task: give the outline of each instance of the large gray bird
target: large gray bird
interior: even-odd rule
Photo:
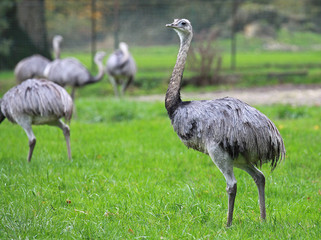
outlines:
[[[62,129],[66,141],[69,159],[71,159],[70,142],[70,130],[68,126],[59,119],[64,118],[69,122],[72,116],[73,103],[71,98],[65,89],[54,83],[43,79],[29,79],[10,89],[0,100],[0,124],[6,117],[10,122],[19,124],[25,131],[29,140],[29,148],[28,161],[31,161],[33,151],[36,143],[36,139],[32,129],[32,125],[40,125],[45,124],[58,127]]]
[[[36,54],[25,58],[18,62],[14,70],[14,72],[16,79],[17,85],[25,80],[32,78],[40,78],[44,77],[43,73],[45,68],[50,61],[50,60],[38,54]],[[53,39],[53,47],[56,60],[60,58],[60,44],[63,39],[61,35],[56,35]]]
[[[254,108],[237,99],[227,97],[222,99],[199,101],[182,101],[180,97],[180,87],[187,55],[190,44],[193,36],[191,23],[186,19],[175,19],[173,23],[165,25],[172,28],[178,33],[180,40],[180,47],[174,69],[170,79],[165,99],[165,105],[173,127],[183,143],[188,147],[199,151],[209,155],[226,179],[228,198],[228,211],[227,226],[231,226],[233,215],[234,203],[237,190],[237,183],[233,171],[233,167],[239,168],[247,172],[254,180],[258,188],[260,211],[262,220],[266,218],[265,200],[265,178],[262,172],[256,168],[264,163],[270,162],[273,170],[276,167],[277,163],[285,157],[285,149],[282,137],[274,124],[263,114]]]
[[[118,97],[124,95],[125,91],[128,87],[134,80],[135,75],[137,70],[135,62],[128,49],[128,45],[122,41],[119,45],[119,49],[112,53],[108,59],[106,65],[106,72],[109,76],[110,81],[113,86],[115,94]],[[119,94],[118,85],[122,85],[120,93]]]
[[[51,62],[47,65],[44,71],[44,75],[47,79],[60,85],[61,86],[72,86],[72,91],[71,96],[74,100],[75,88],[83,86],[89,84],[95,83],[99,81],[103,78],[104,74],[103,58],[106,56],[105,52],[101,51],[96,53],[94,60],[98,67],[98,73],[96,76],[92,76],[85,66],[81,63],[75,58],[70,58],[58,59]]]

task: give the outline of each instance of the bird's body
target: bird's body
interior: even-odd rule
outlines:
[[[192,148],[204,153],[208,154],[209,145],[216,143],[234,159],[236,159],[240,156],[244,156],[250,160],[254,164],[259,166],[272,159],[272,166],[275,166],[280,155],[279,145],[283,142],[274,125],[266,116],[254,108],[237,99],[227,97],[222,99],[201,101],[182,102],[173,114],[172,119],[172,124],[175,130],[182,141],[187,147]]]
[[[39,125],[46,124],[56,126],[62,129],[66,139],[69,159],[71,157],[70,150],[69,137],[70,131],[68,126],[59,119],[64,118],[69,122],[72,116],[73,103],[71,98],[67,92],[61,87],[49,81],[41,79],[29,79],[14,87],[7,92],[0,101],[0,123],[6,118],[13,123],[19,124],[25,131],[29,139],[29,150],[28,161],[31,161],[32,154],[36,141],[36,139],[33,133],[31,125]]]
[[[270,162],[273,170],[279,161],[285,157],[285,150],[283,140],[275,125],[263,114],[254,108],[239,100],[234,98],[225,98],[212,100],[183,102],[180,97],[180,87],[189,46],[192,39],[192,28],[190,22],[185,19],[175,19],[173,23],[166,26],[175,29],[179,36],[181,41],[180,48],[177,59],[169,84],[165,99],[165,105],[172,124],[174,129],[184,144],[189,147],[209,155],[213,161],[225,177],[227,185],[227,191],[229,198],[227,226],[230,226],[232,222],[233,212],[237,186],[233,171],[233,167],[237,167],[245,171],[251,175],[258,187],[261,213],[261,216],[264,220],[266,216],[265,203],[265,178],[262,172],[255,167],[260,166],[265,163]]]
[[[72,98],[74,98],[74,92],[75,88],[100,81],[104,75],[103,63],[102,63],[105,53],[103,52],[97,52],[95,56],[95,62],[98,66],[99,70],[98,74],[93,77],[83,64],[75,58],[71,58],[59,59],[55,60],[47,65],[44,71],[44,74],[47,79],[60,85],[61,86],[72,86],[73,89],[72,94]]]
[[[106,72],[109,76],[110,81],[113,86],[114,90],[116,96],[119,96],[118,85],[122,85],[122,88],[120,94],[123,95],[125,91],[130,84],[130,83],[134,81],[134,78],[137,70],[135,62],[128,50],[128,47],[126,43],[121,42],[119,45],[119,49],[118,49],[113,53],[110,56],[107,61],[106,66]]]
[[[16,76],[16,81],[18,84],[24,81],[25,80],[33,78],[43,78],[44,76],[44,71],[46,67],[50,62],[50,60],[38,54],[36,54],[25,58],[18,62],[14,70],[15,78]],[[60,54],[60,44],[62,40],[61,36],[58,35],[53,38],[53,45],[54,51],[56,58],[59,58]]]
[[[51,81],[56,83],[63,87],[67,85],[74,86],[81,86],[85,84],[92,76],[82,63],[81,63],[75,58],[64,58],[66,59],[61,59],[53,61],[46,70],[45,74],[48,78]]]
[[[34,78],[39,78],[43,77],[43,72],[45,68],[50,61],[49,59],[38,54],[37,54],[30,56],[19,61],[14,70],[14,74],[16,78],[16,81],[18,84],[22,82],[27,79]]]

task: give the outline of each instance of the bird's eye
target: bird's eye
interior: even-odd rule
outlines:
[[[184,26],[186,25],[186,22],[185,23],[184,21],[180,23]]]

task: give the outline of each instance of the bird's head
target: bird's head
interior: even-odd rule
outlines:
[[[180,35],[178,36],[184,35],[188,35],[192,33],[192,26],[189,20],[185,19],[174,19],[173,23],[169,24],[166,24],[166,27],[172,28]]]
[[[60,35],[55,35],[53,39],[54,42],[61,43],[63,41],[63,37]]]
[[[128,45],[124,42],[120,42],[119,45],[119,49],[124,52],[127,52],[128,50]]]
[[[107,54],[103,51],[98,51],[95,55],[94,60],[97,64],[97,62],[102,62],[104,58],[106,55]]]

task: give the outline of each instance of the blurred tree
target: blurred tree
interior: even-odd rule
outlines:
[[[84,0],[70,0],[66,1],[56,0],[47,0],[45,5],[46,11],[47,27],[50,39],[57,34],[63,35],[64,39],[63,46],[71,48],[80,48],[85,45],[89,46],[89,42],[91,41],[92,37],[92,17],[95,21],[94,28],[98,40],[99,40],[104,29],[102,20],[102,16],[106,14],[110,14],[110,10],[103,6],[111,1],[95,1],[95,8],[94,13],[92,7],[92,1]]]
[[[9,0],[4,0],[0,2],[0,37],[1,35],[0,42],[0,54],[1,58],[8,56],[10,53],[9,49],[12,44],[12,43],[11,39],[5,36],[4,37],[4,33],[9,27],[9,20],[6,14],[9,9],[12,8],[13,4],[14,3]],[[1,60],[0,62],[0,70],[1,68]]]
[[[321,1],[319,0],[305,0],[308,1],[307,14],[312,17],[312,18],[315,23],[316,29],[320,34],[321,32]]]
[[[47,37],[44,13],[44,0],[22,0],[16,1],[6,0],[2,0],[0,6],[1,22],[0,32],[1,30],[1,40],[0,42],[2,50],[0,50],[0,69],[9,69],[14,67],[18,61],[25,57],[38,53],[49,58],[51,58],[47,41]]]
[[[191,47],[189,52],[188,59],[188,63],[190,70],[196,74],[191,79],[187,79],[184,84],[192,84],[198,86],[204,86],[218,84],[222,82],[223,78],[220,73],[221,72],[222,58],[220,53],[215,42],[219,36],[221,30],[217,29],[213,29],[212,31],[204,31],[194,36],[195,42]]]

